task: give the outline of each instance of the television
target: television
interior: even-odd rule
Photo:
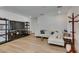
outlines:
[[[25,29],[25,23],[23,22],[16,22],[15,25],[15,29]]]
[[[25,23],[24,22],[12,21],[11,20],[10,25],[11,30],[16,30],[25,29]]]

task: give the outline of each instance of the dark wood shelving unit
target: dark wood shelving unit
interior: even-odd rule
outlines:
[[[30,23],[29,22],[25,22],[25,30],[27,31],[27,35],[31,34],[30,33]]]
[[[30,34],[28,30],[29,29],[28,26],[25,25],[30,22],[26,22],[14,21],[9,21],[10,26],[9,27],[10,31],[9,29],[9,38],[8,36],[9,40],[9,41],[23,37],[24,37]],[[27,28],[28,29],[25,28],[26,26]],[[18,25],[19,25],[19,26],[18,27]]]
[[[22,37],[28,36],[30,33],[30,23],[28,22],[26,22],[14,21],[3,18],[0,18],[0,20],[6,21],[4,22],[6,23],[0,23],[1,29],[0,27],[0,32],[3,31],[5,31],[5,33],[0,34],[0,37],[5,36],[5,41],[3,42],[8,42]],[[5,26],[5,29],[1,27],[4,26]],[[2,42],[1,41],[1,43],[2,43]]]
[[[7,22],[8,20],[4,18],[0,18],[0,44],[6,42],[8,38],[8,34],[6,33],[8,33],[8,29],[7,26],[8,26]]]

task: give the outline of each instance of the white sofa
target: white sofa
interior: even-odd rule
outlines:
[[[42,37],[47,37],[47,39],[50,35],[50,32],[49,31],[45,31],[45,34],[41,34],[40,32],[41,31],[37,32],[36,31],[35,36]]]
[[[53,44],[57,45],[64,46],[63,33],[57,33],[55,32],[54,34],[49,36],[48,41],[49,44]]]
[[[61,31],[57,30],[58,32],[57,34],[56,30],[52,30],[54,31],[45,31],[45,34],[43,35],[39,33],[41,32],[35,33],[35,36],[43,37],[47,37],[48,39],[48,43],[50,44],[54,44],[62,46],[64,46],[63,33]],[[51,32],[54,32],[54,34],[51,34]],[[57,37],[58,35],[58,39]]]

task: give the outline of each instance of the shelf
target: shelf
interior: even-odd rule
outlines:
[[[8,30],[10,29],[0,29],[1,31]]]
[[[29,25],[24,25],[27,26],[31,26]]]
[[[29,27],[25,27],[25,29],[31,29]]]
[[[8,32],[15,32],[17,30],[11,30]]]
[[[0,34],[0,36],[3,36],[7,34],[5,34]]]
[[[10,30],[10,32],[14,32],[17,31],[15,32],[20,31],[24,31],[29,29],[17,29],[15,30]]]
[[[3,25],[9,25],[7,24],[0,24],[0,26]]]
[[[28,23],[30,22],[26,22],[24,23]]]

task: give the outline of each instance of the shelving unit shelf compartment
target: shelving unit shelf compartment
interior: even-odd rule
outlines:
[[[8,23],[7,19],[4,18],[0,18],[0,44],[5,43],[3,42],[7,42],[8,36],[8,26],[7,21]]]

